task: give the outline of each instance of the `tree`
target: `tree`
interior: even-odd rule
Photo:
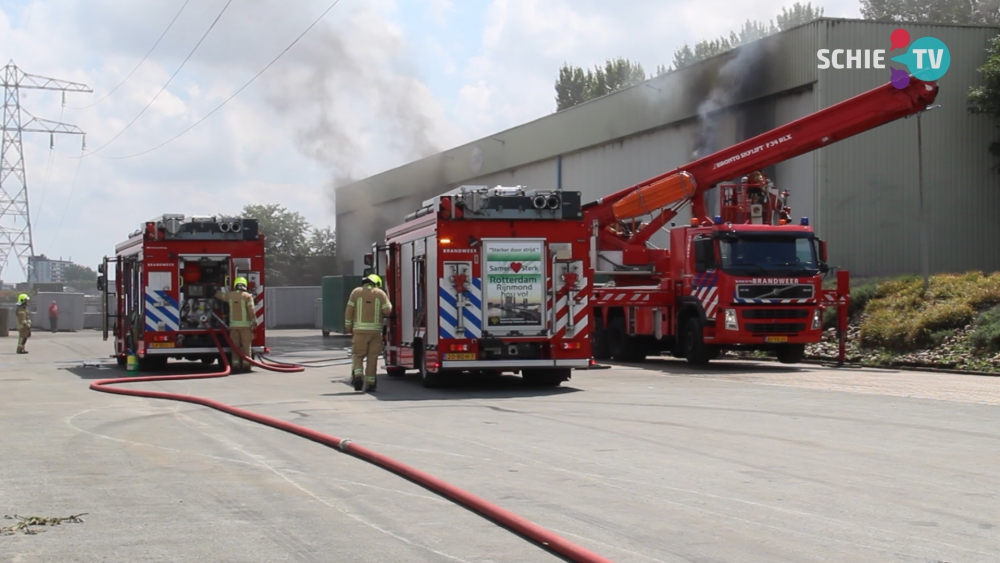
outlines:
[[[97,275],[96,271],[88,267],[75,264],[68,264],[63,271],[65,284],[73,287],[76,289],[90,289],[96,287]]]
[[[978,70],[983,76],[985,84],[971,88],[968,97],[969,104],[968,108],[971,113],[989,115],[995,119],[997,125],[1000,126],[1000,35],[993,38],[987,51],[988,55],[987,62]],[[989,150],[998,159],[995,169],[1000,172],[1000,141],[995,141],[990,146]]]
[[[284,207],[277,204],[268,204],[264,205],[248,205],[243,208],[242,217],[257,219],[260,231],[265,237],[265,247],[266,281],[268,285],[279,286],[291,285],[296,282],[297,263],[309,253],[307,237],[311,227],[306,219],[297,212],[290,212]]]
[[[560,70],[559,79],[555,82],[557,111],[559,111],[640,83],[646,80],[646,74],[641,64],[621,57],[617,59],[609,59],[603,66],[598,65],[592,70],[587,70],[564,63]]]
[[[587,101],[589,82],[588,77],[580,67],[573,67],[565,63],[560,70],[559,78],[555,83],[557,107],[557,112]]]
[[[309,251],[310,256],[316,256],[329,257],[336,256],[336,234],[334,230],[329,227],[323,227],[325,228],[313,230],[308,243]]]
[[[992,25],[1000,23],[1000,2],[996,0],[860,0],[862,16],[866,19],[890,22],[917,22],[963,24],[985,24]]]
[[[780,31],[784,31],[791,28],[811,21],[822,17],[824,12],[823,8],[818,6],[814,8],[810,2],[803,4],[796,2],[790,9],[782,8],[782,13],[776,16],[777,26]]]

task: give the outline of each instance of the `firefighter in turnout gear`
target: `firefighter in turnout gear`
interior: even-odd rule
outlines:
[[[381,289],[382,281],[378,275],[372,274],[364,278],[361,287],[354,289],[350,295],[345,312],[345,322],[346,332],[353,335],[352,342],[352,384],[356,390],[361,390],[366,382],[369,391],[375,391],[377,383],[376,377],[378,358],[382,351],[383,340],[383,318],[392,313],[392,306],[388,295]],[[363,367],[365,359],[368,363]]]
[[[239,277],[235,279],[234,290],[215,296],[228,304],[229,314],[229,327],[231,340],[234,348],[238,348],[246,357],[250,358],[252,353],[253,332],[256,327],[256,316],[254,298],[247,290],[247,278]],[[251,365],[243,360],[234,350],[232,357],[232,366],[234,371],[250,371]]]
[[[25,347],[27,341],[31,335],[31,315],[28,306],[30,298],[27,294],[21,294],[18,298],[16,312],[16,316],[18,335],[18,342],[16,352],[19,354],[27,354]]]

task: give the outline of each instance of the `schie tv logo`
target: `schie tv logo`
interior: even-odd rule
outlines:
[[[890,66],[892,85],[901,90],[909,85],[910,75],[924,81],[936,81],[946,73],[950,65],[950,53],[943,41],[933,37],[922,37],[911,43],[909,33],[901,28],[893,31],[890,38],[892,51],[909,47],[907,51],[889,59],[907,67],[903,69]],[[819,49],[817,53],[819,69],[885,69],[885,56],[887,51],[883,49],[872,50],[868,49]]]

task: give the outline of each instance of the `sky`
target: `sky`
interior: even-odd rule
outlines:
[[[768,21],[794,0],[627,0],[339,0],[273,0],[0,0],[0,66],[11,60],[26,73],[87,84],[94,93],[61,93],[21,89],[21,106],[35,116],[77,125],[86,132],[86,151],[79,136],[24,133],[24,150],[35,253],[94,267],[143,222],[166,213],[192,215],[237,215],[246,204],[280,204],[303,215],[314,227],[334,226],[334,186],[359,179],[555,112],[553,83],[563,62],[588,68],[619,55],[642,63],[648,73],[671,61],[674,49],[738,29],[746,19]],[[826,0],[819,3],[830,17],[860,18],[858,0]],[[12,257],[0,272],[5,282],[24,281],[19,264]],[[267,66],[329,8],[325,16],[271,66]]]

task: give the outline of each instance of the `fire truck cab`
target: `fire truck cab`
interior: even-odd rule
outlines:
[[[146,222],[125,241],[117,245],[114,258],[105,257],[99,268],[98,288],[104,292],[104,340],[112,333],[115,343],[115,358],[123,366],[130,351],[136,355],[143,370],[163,366],[169,358],[195,360],[211,363],[220,356],[210,330],[224,329],[229,320],[226,305],[219,297],[229,290],[237,277],[247,278],[249,292],[254,295],[257,321],[252,348],[255,354],[263,353],[265,343],[264,314],[264,237],[258,231],[258,221],[249,218],[189,217],[168,214]],[[107,280],[112,266],[114,271],[114,281]]]
[[[419,370],[425,386],[437,386],[443,373],[519,373],[529,383],[555,386],[570,378],[572,368],[588,368],[590,359],[589,256],[589,232],[582,218],[579,192],[526,190],[522,187],[463,186],[445,195],[428,200],[421,209],[407,216],[404,223],[387,231],[385,244],[376,245],[374,254],[366,256],[369,271],[382,274],[396,313],[387,321],[385,358],[389,375],[400,375],[410,369]]]

